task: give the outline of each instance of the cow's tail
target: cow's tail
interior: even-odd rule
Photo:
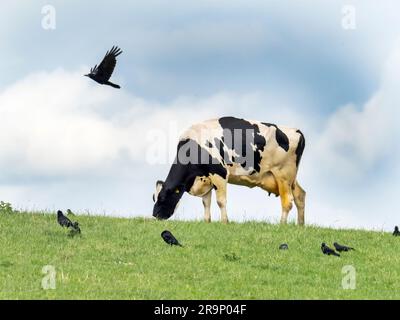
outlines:
[[[295,131],[300,135],[297,147],[295,152],[296,154],[296,166],[298,167],[303,154],[303,153],[305,146],[305,139],[303,133],[299,130]]]

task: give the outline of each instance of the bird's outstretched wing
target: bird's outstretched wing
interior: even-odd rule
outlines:
[[[99,78],[104,81],[108,81],[110,78],[115,68],[116,64],[116,57],[120,55],[122,52],[122,50],[116,46],[114,46],[108,51],[107,52],[99,66],[96,65],[95,67],[91,69],[90,73],[94,74]]]

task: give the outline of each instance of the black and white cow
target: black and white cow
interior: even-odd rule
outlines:
[[[222,117],[222,118],[205,121],[194,125],[184,132],[179,141],[176,158],[165,181],[157,181],[154,201],[153,216],[160,219],[167,219],[172,216],[182,195],[187,192],[192,195],[202,197],[205,210],[205,221],[210,222],[211,218],[210,210],[212,190],[215,190],[218,205],[221,211],[221,222],[228,222],[226,203],[227,183],[247,186],[251,188],[257,186],[281,198],[282,211],[281,222],[285,224],[294,199],[298,214],[298,225],[304,225],[305,192],[300,186],[296,179],[298,168],[305,145],[305,138],[300,130],[263,122],[240,119],[232,117]]]

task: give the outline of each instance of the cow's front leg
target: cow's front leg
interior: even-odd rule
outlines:
[[[212,190],[210,190],[207,194],[202,197],[202,200],[204,208],[204,216],[205,222],[211,222],[211,204],[212,194]]]
[[[216,174],[215,174],[210,177],[215,189],[216,189],[216,195],[217,203],[220,209],[221,215],[221,222],[224,223],[228,223],[228,218],[227,214],[226,205],[227,199],[226,201],[227,185],[227,180]]]

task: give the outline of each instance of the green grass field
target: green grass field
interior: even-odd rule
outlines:
[[[0,299],[368,299],[400,299],[400,240],[389,233],[348,230],[336,230],[309,226],[301,228],[294,225],[281,226],[264,223],[232,223],[225,225],[218,223],[163,221],[155,221],[151,219],[129,219],[87,216],[76,216],[82,228],[82,236],[71,237],[56,222],[56,217],[52,214],[17,213],[13,214],[0,214]],[[323,240],[330,245],[335,241],[356,247],[357,251],[343,254],[340,258],[322,255],[320,245]],[[42,290],[42,268],[46,265],[54,266],[56,273],[56,289]],[[356,289],[342,289],[342,267],[352,265],[356,270]],[[165,229],[170,229],[186,247],[170,247],[161,240],[160,233]],[[278,250],[278,245],[287,242],[290,250],[284,251]]]

